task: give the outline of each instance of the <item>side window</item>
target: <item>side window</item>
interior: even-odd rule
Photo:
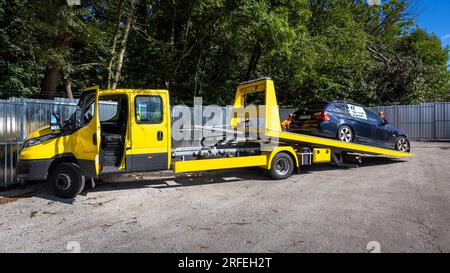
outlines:
[[[160,96],[137,96],[135,100],[135,107],[136,121],[137,123],[152,124],[159,124],[163,121],[162,106],[162,100]]]
[[[94,115],[95,107],[95,103],[96,95],[94,94],[90,94],[92,95],[88,95],[83,103],[83,123],[82,121],[83,126],[89,124],[92,119]]]
[[[381,118],[377,114],[372,111],[368,109],[365,109],[366,112],[368,117],[369,121],[376,123],[380,123],[382,122]]]
[[[364,120],[368,120],[367,115],[363,107],[350,104],[348,104],[348,111],[351,116],[355,118]]]
[[[331,105],[330,110],[332,112],[340,114],[344,114],[346,113],[345,104],[341,103],[335,103]]]

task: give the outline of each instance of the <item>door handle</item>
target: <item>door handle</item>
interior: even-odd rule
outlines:
[[[164,139],[164,135],[162,131],[158,131],[157,134],[157,139],[158,141],[162,141]]]
[[[94,133],[92,137],[93,145],[97,145],[97,133]]]

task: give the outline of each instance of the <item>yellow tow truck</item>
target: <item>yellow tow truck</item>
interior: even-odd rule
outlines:
[[[84,189],[87,182],[95,185],[94,180],[103,175],[171,170],[176,173],[185,173],[251,167],[259,167],[267,171],[272,178],[277,180],[286,179],[305,165],[333,162],[342,166],[347,158],[357,161],[365,154],[395,157],[409,157],[413,154],[386,149],[282,131],[280,123],[279,110],[273,81],[269,78],[263,78],[238,85],[229,125],[226,129],[211,128],[215,133],[222,133],[223,138],[216,141],[214,145],[189,147],[172,147],[171,116],[169,94],[168,90],[141,90],[131,89],[99,90],[98,86],[84,91],[75,112],[65,121],[61,121],[58,115],[51,115],[51,125],[30,134],[25,140],[21,151],[17,168],[18,178],[24,180],[47,180],[54,194],[63,198],[74,198]],[[264,105],[248,106],[246,98],[257,93],[263,97]],[[115,105],[113,113],[106,113],[100,107],[104,104]],[[258,126],[250,125],[251,121],[258,123]],[[208,128],[190,128],[203,130]]]

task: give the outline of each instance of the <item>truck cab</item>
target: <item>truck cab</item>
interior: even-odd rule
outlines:
[[[63,197],[73,197],[80,193],[86,182],[103,174],[108,174],[145,171],[164,170],[169,169],[171,164],[170,111],[169,94],[167,90],[137,90],[131,89],[99,90],[99,88],[92,88],[84,91],[75,110],[67,120],[61,120],[58,115],[52,115],[51,124],[32,133],[25,139],[19,158],[17,169],[19,179],[26,180],[48,180],[52,191],[57,195]]]

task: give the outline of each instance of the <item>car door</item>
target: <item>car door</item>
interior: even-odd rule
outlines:
[[[131,140],[131,151],[127,151],[127,158],[126,169],[133,172],[166,170],[170,168],[170,148],[171,144],[170,131],[170,112],[169,100],[167,91],[148,91],[133,95],[131,110],[132,116],[130,124]]]
[[[357,105],[351,104],[347,104],[348,109],[348,113],[352,118],[354,122],[353,123],[354,130],[355,140],[359,142],[370,143],[370,140],[372,132],[372,125],[369,121],[366,113],[363,107]]]
[[[380,117],[376,113],[371,110],[367,108],[365,108],[366,113],[369,121],[371,124],[371,134],[370,139],[374,141],[377,145],[385,146],[386,144],[387,137],[387,133],[385,125]]]
[[[97,177],[100,169],[99,155],[100,149],[100,123],[98,111],[99,92],[98,88],[85,91],[80,99],[81,110],[80,115],[83,125],[75,133],[73,138],[74,144],[74,153],[82,173],[84,175],[88,177]]]

